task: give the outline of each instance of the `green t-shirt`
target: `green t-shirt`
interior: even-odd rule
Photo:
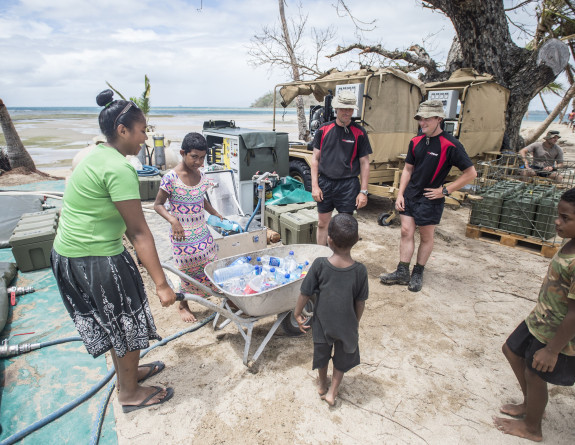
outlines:
[[[140,199],[138,177],[134,168],[125,157],[114,148],[100,144],[87,155],[77,166],[70,177],[64,194],[63,205],[56,237],[54,243],[54,249],[61,255],[68,257],[103,256],[111,256],[119,254],[123,251],[122,237],[126,229],[125,223],[113,202]]]
[[[559,250],[550,263],[546,276],[542,284],[536,306],[525,321],[532,335],[542,343],[547,344],[555,335],[558,327],[567,314],[568,302],[575,299],[575,254],[565,255]],[[570,356],[575,356],[575,339],[572,339],[560,353]]]

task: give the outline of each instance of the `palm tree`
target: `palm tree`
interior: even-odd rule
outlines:
[[[145,88],[140,97],[130,97],[129,101],[130,100],[136,104],[142,111],[146,117],[146,121],[148,121],[148,115],[151,110],[149,96],[150,98],[150,90],[151,88],[148,76],[145,74]],[[117,90],[108,82],[106,80],[106,84],[124,100],[127,100],[124,95],[123,95]]]
[[[0,100],[0,122],[7,146],[7,156],[11,169],[22,167],[29,172],[37,172],[35,164],[31,157],[25,148],[15,128],[5,105],[1,98]]]

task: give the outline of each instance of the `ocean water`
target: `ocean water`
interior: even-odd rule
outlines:
[[[148,116],[171,116],[194,115],[212,116],[229,115],[273,115],[273,109],[269,108],[251,108],[247,107],[243,108],[211,107],[152,107]],[[17,120],[27,117],[35,116],[39,117],[44,116],[87,116],[98,115],[102,108],[98,107],[7,107],[12,119]],[[280,108],[276,110],[276,114],[296,114],[295,108],[289,108],[285,110]]]
[[[101,107],[9,107],[8,111],[21,138],[24,145],[34,160],[37,167],[48,172],[53,169],[70,166],[75,155],[83,148],[92,143],[92,139],[100,133],[97,120]],[[189,131],[200,131],[204,122],[208,120],[235,120],[236,125],[245,128],[273,130],[273,108],[203,107],[153,107],[149,114],[149,122],[172,143],[172,147],[177,150],[182,137]],[[276,109],[275,122],[276,130],[289,132],[291,140],[297,140],[297,124],[295,108],[281,109]],[[548,116],[544,111],[531,111],[524,117],[524,121],[541,122]],[[0,147],[6,144],[3,135],[0,131]]]
[[[70,166],[75,155],[82,149],[92,143],[93,138],[99,135],[98,117],[101,107],[9,107],[8,111],[23,143],[38,168],[45,171]],[[149,123],[170,142],[173,149],[177,150],[182,137],[190,131],[201,131],[205,121],[214,120],[234,121],[237,127],[265,130],[273,130],[273,108],[203,107],[153,107],[149,114]],[[276,110],[276,130],[290,132],[290,139],[297,139],[296,109]],[[0,131],[0,147],[6,144],[3,135]]]
[[[215,116],[236,115],[271,116],[274,110],[270,108],[252,108],[246,107],[242,108],[224,107],[152,107],[149,116],[173,116],[192,115]],[[67,116],[87,116],[98,115],[101,110],[101,107],[7,107],[12,119],[17,120],[36,117],[37,118],[55,116],[62,116],[63,119]],[[529,111],[524,117],[524,121],[542,122],[547,116],[546,111],[537,110]],[[276,115],[296,115],[295,108],[282,109],[281,107],[276,110]]]

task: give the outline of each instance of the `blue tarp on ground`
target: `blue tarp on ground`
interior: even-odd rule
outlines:
[[[102,379],[108,372],[105,356],[95,359],[87,353],[82,342],[71,342],[47,347],[14,357],[0,359],[0,369],[3,379],[0,403],[0,423],[2,427],[0,442],[57,410],[85,393]],[[40,343],[79,335],[63,305],[51,270],[48,268],[26,273],[19,272],[14,286],[33,286],[37,292],[17,297],[17,305],[11,308],[7,325],[1,335],[1,340],[9,339],[11,345],[22,343]],[[104,393],[103,389],[96,395],[73,410],[39,430],[29,435],[20,442],[24,444],[89,443],[91,431],[98,414],[98,409]],[[101,444],[117,444],[114,415],[110,404],[107,411],[100,439]],[[22,190],[64,191],[64,181],[47,181],[18,187]],[[0,249],[0,261],[15,261],[10,249]],[[60,205],[56,200],[49,200],[49,204]]]

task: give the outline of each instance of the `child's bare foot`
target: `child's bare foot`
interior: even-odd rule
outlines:
[[[335,405],[337,394],[338,396],[338,389],[334,388],[332,384],[326,394],[321,396],[321,399],[324,400],[332,407]]]
[[[332,407],[335,405],[336,397],[332,394],[329,392],[327,392],[327,393],[321,396],[321,399],[325,401]]]
[[[494,424],[499,430],[506,434],[514,435],[518,437],[527,439],[538,442],[542,441],[542,434],[541,430],[537,431],[530,431],[526,423],[522,420],[508,419],[496,417],[493,417]]]
[[[329,380],[323,380],[320,378],[319,377],[316,381],[318,388],[318,394],[321,396],[325,395],[328,391],[329,387]]]
[[[197,321],[196,317],[194,315],[189,308],[187,301],[182,301],[184,302],[180,302],[178,310],[180,314],[182,321],[189,323],[193,323]]]
[[[506,404],[500,407],[500,411],[501,413],[506,414],[513,417],[523,417],[526,413],[526,408],[524,403],[520,404]]]

